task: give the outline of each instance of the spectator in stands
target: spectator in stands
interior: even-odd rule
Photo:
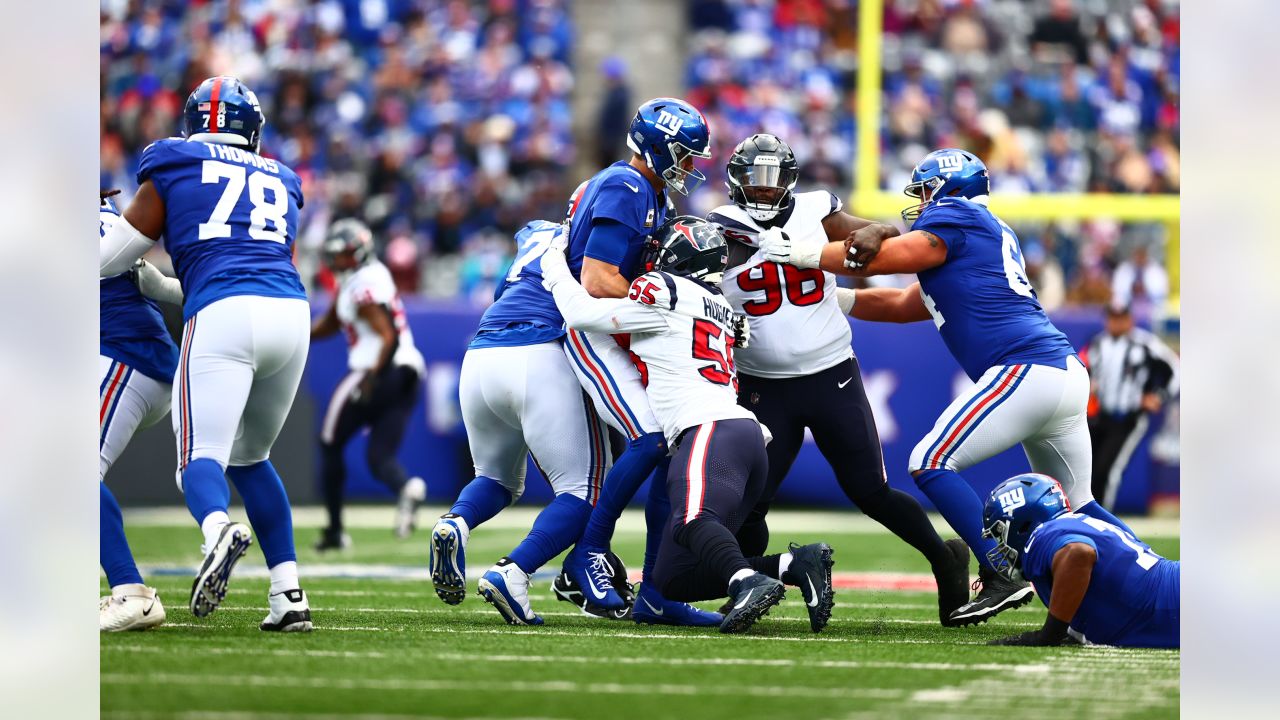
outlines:
[[[630,87],[626,79],[627,69],[623,60],[612,55],[603,62],[602,69],[606,85],[595,129],[596,157],[598,167],[606,167],[625,154],[625,138],[629,122],[635,113],[635,107],[632,102]]]

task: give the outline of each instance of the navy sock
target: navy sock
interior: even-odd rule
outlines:
[[[594,551],[601,551],[608,548],[618,519],[640,487],[667,454],[665,439],[661,433],[651,433],[632,440],[608,473],[604,482],[602,492],[579,544]]]
[[[230,489],[221,466],[213,459],[201,458],[193,460],[187,464],[182,473],[183,492],[190,512],[199,525],[210,512],[219,511],[226,512],[230,501]]]
[[[593,507],[585,500],[567,493],[559,495],[539,513],[530,532],[508,556],[524,572],[531,574],[579,540]]]
[[[286,561],[296,561],[291,510],[288,498],[281,479],[268,459],[252,465],[229,467],[227,473],[239,492],[244,502],[246,513],[265,557],[268,569]]]
[[[647,530],[645,552],[642,573],[642,578],[649,579],[657,560],[666,524],[670,515],[671,507],[666,485],[669,462],[669,458],[660,463],[651,480],[645,509],[645,515]]]
[[[1084,514],[1111,524],[1136,537],[1132,531],[1125,523],[1108,511],[1097,501],[1094,500],[1072,510],[1079,513]]]
[[[994,540],[982,538],[982,524],[983,504],[976,493],[963,477],[954,471],[942,469],[934,469],[922,472],[914,478],[917,484],[947,521],[972,550],[982,566],[991,568],[987,553],[997,545]]]
[[[133,583],[142,584],[143,580],[137,568],[125,535],[121,512],[117,502],[105,484],[100,482],[100,563],[111,587]]]
[[[469,529],[473,529],[479,525],[495,516],[512,502],[512,493],[493,479],[483,476],[478,476],[463,488],[449,513],[459,515],[466,523]]]

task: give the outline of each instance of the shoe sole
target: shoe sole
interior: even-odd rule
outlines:
[[[532,626],[538,624],[525,621],[515,610],[508,601],[505,594],[495,585],[482,577],[478,584],[479,590],[478,594],[487,602],[495,607],[507,623],[514,626]]]
[[[734,611],[725,616],[720,625],[720,632],[728,634],[739,633],[746,631],[769,612],[771,608],[781,602],[785,595],[785,587],[779,584],[763,594],[759,599],[745,607]]]
[[[965,605],[968,600],[969,575],[968,571],[970,552],[968,547],[962,540],[952,539],[945,543],[951,553],[954,567],[946,570],[940,575],[936,572],[934,576],[938,589],[939,617],[943,627],[957,627],[961,626],[951,621],[951,615]],[[957,590],[956,596],[958,602],[948,602],[944,597],[945,587],[948,579],[944,576],[953,569],[958,574],[954,584]],[[964,577],[959,577],[962,572]]]
[[[309,609],[301,611],[290,611],[284,614],[280,622],[270,626],[265,622],[260,625],[260,630],[267,632],[309,632],[313,630]]]
[[[225,598],[231,573],[235,565],[253,543],[252,537],[247,531],[231,530],[236,534],[231,539],[221,560],[217,560],[217,549],[208,557],[193,583],[191,599],[189,605],[192,614],[197,617],[205,617],[213,613]]]
[[[1021,607],[1031,602],[1034,597],[1034,588],[1026,587],[1008,596],[997,605],[959,617],[955,616],[950,617],[951,627],[964,627],[983,623],[1003,612]]]
[[[458,555],[461,550],[458,532],[452,526],[444,525],[433,530],[431,539],[432,581],[436,593],[443,602],[450,605],[459,605],[465,597],[466,588],[465,579],[459,571],[457,561]]]
[[[819,561],[823,578],[822,588],[819,592],[819,600],[816,606],[810,606],[806,600],[806,608],[810,617],[811,630],[815,633],[821,632],[829,622],[833,611],[835,594],[832,581],[833,555],[833,549],[828,545],[822,542],[819,549]]]

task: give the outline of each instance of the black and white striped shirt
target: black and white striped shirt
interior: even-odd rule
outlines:
[[[1086,348],[1086,357],[1091,377],[1096,387],[1096,396],[1101,412],[1114,415],[1122,415],[1140,411],[1142,396],[1153,392],[1160,393],[1166,398],[1176,394],[1178,389],[1178,360],[1176,354],[1154,334],[1142,328],[1135,328],[1126,334],[1116,337],[1104,332],[1094,337]]]

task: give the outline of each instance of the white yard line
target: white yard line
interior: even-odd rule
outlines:
[[[498,655],[485,653],[482,658],[485,662],[522,664],[531,663],[561,663],[586,665],[698,666],[792,667],[831,669],[890,669],[940,671],[979,671],[1010,672],[1030,675],[1047,673],[1050,666],[1043,664],[903,662],[889,661],[803,660],[789,659],[735,658],[688,658],[620,656],[586,657],[573,655]],[[398,649],[392,653],[376,651],[333,651],[299,648],[295,649],[262,649],[253,651],[254,656],[261,654],[284,657],[331,657],[349,659],[389,659],[397,661],[427,657],[438,660],[470,662],[478,657],[473,654],[438,652],[416,652],[412,649]],[[102,647],[104,652],[173,653],[175,648],[150,645],[110,645]],[[198,649],[199,653],[240,655],[246,652],[242,647],[212,647],[201,645]]]
[[[750,685],[734,687],[669,683],[651,684],[600,682],[546,681],[524,681],[512,679],[498,682],[450,680],[364,678],[311,678],[294,676],[220,675],[218,681],[227,686],[286,687],[334,690],[361,690],[427,692],[549,693],[639,695],[730,696],[859,699],[894,699],[903,696],[903,691],[894,689]],[[210,680],[208,676],[167,673],[152,673],[147,676],[148,681],[161,685],[186,685],[208,687]],[[99,681],[104,684],[132,684],[138,681],[138,675],[103,673]]]
[[[769,530],[779,533],[808,533],[824,530],[841,533],[866,534],[886,534],[885,528],[858,512],[851,509],[838,511],[826,510],[772,510],[769,515]],[[188,526],[199,536],[187,508],[171,507],[125,509],[125,523],[130,526]],[[393,505],[358,505],[344,509],[344,523],[347,527],[384,529],[390,534],[394,513]],[[1180,524],[1178,518],[1153,518],[1124,516],[1124,520],[1140,538],[1178,537]],[[485,529],[509,529],[528,530],[542,507],[518,506],[506,510],[484,524]],[[293,507],[294,526],[302,528],[320,528],[327,522],[325,512],[321,506]],[[645,532],[643,508],[635,507],[624,512],[617,526],[619,532],[639,534]],[[444,506],[425,506],[418,513],[419,529],[417,537],[425,538],[435,517],[447,511]],[[955,534],[938,514],[930,514],[936,529],[948,537]],[[233,518],[243,518],[243,508],[236,506],[231,511]]]

